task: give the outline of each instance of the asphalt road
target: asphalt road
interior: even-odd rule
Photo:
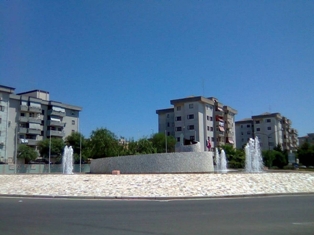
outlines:
[[[314,235],[314,195],[301,196],[265,197],[257,198],[238,198],[170,201],[108,200],[49,199],[4,198],[0,198],[0,235],[55,235],[72,234],[79,235],[83,234],[98,235],[108,234],[121,235],[158,235],[192,235],[213,234],[222,235],[226,234],[239,235],[248,234],[252,235],[259,234],[284,235],[291,234]]]

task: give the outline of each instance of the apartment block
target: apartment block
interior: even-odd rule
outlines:
[[[309,133],[305,136],[303,136],[298,138],[299,142],[299,144],[300,146],[306,142],[312,145],[314,144],[314,133]]]
[[[255,136],[258,136],[262,150],[270,150],[280,144],[284,150],[295,151],[298,146],[298,134],[297,130],[291,127],[292,123],[289,119],[283,116],[279,113],[265,113],[253,116],[250,118],[243,119],[235,122],[236,130],[236,148],[243,148],[246,144],[249,138],[255,138]]]
[[[191,141],[195,141],[199,142],[203,151],[213,151],[215,147],[227,144],[235,145],[235,116],[238,112],[236,110],[219,102],[217,98],[212,97],[206,98],[202,96],[190,97],[171,100],[170,102],[172,106],[171,108],[156,110],[156,114],[158,114],[158,129],[159,133],[164,133],[169,136],[174,136],[179,144],[182,140],[186,143]]]
[[[17,149],[20,144],[25,144],[37,150],[37,146],[38,142],[47,138],[64,138],[74,132],[79,131],[79,112],[83,109],[80,107],[49,100],[49,92],[40,90],[34,90],[17,94],[15,94],[15,88],[0,85],[0,161],[8,164],[13,163],[17,153]]]

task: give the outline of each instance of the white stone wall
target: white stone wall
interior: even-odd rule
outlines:
[[[213,156],[211,152],[182,152],[180,153],[168,153],[158,154],[136,155],[115,157],[111,157],[92,160],[90,167],[90,172],[93,173],[103,174],[104,173],[110,174],[114,170],[119,170],[121,174],[136,173],[199,173],[212,172],[214,171],[213,160]]]

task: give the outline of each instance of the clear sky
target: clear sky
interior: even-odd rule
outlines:
[[[92,130],[103,127],[109,129],[117,135],[135,139],[148,136],[158,131],[158,121],[156,110],[171,107],[170,100],[193,96],[217,97],[220,102],[237,110],[236,121],[266,112],[278,112],[292,120],[292,127],[298,130],[300,137],[314,131],[314,75],[314,1],[304,0],[270,0],[248,1],[234,0],[229,1],[191,0],[163,0],[109,0],[55,0],[51,1],[33,0],[0,0],[0,84],[16,88],[16,93],[37,89],[49,91],[51,100],[57,101],[82,107],[80,128],[82,133],[88,138]]]

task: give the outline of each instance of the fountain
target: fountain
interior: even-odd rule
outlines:
[[[72,146],[68,147],[69,146],[65,146],[63,154],[62,162],[63,166],[63,174],[73,174],[73,150]]]
[[[264,169],[263,162],[260,147],[259,141],[257,136],[256,135],[255,139],[250,138],[250,139],[246,146],[245,147],[245,171],[248,172],[263,172],[263,167]]]
[[[216,171],[222,172],[226,172],[228,171],[227,168],[227,163],[225,151],[222,148],[220,155],[218,149],[218,148],[215,149],[216,163]]]

